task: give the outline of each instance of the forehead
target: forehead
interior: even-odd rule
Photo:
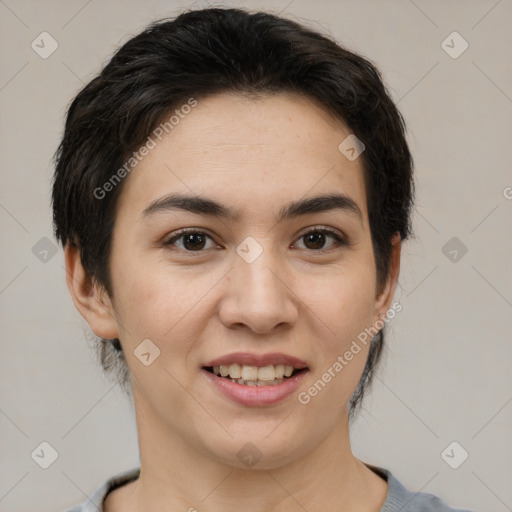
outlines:
[[[249,98],[227,93],[198,100],[196,106],[179,111],[160,139],[151,133],[152,148],[133,169],[126,179],[118,206],[118,214],[128,215],[134,221],[151,202],[166,194],[180,192],[217,198],[221,202],[230,204],[243,215],[251,216],[251,208],[258,209],[273,207],[279,209],[281,204],[306,196],[338,192],[352,196],[364,213],[366,206],[363,171],[361,157],[351,162],[337,148],[350,133],[350,128],[330,115],[314,102],[294,94],[277,94],[265,97]]]

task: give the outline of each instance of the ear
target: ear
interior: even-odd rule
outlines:
[[[394,234],[391,241],[392,247],[389,275],[385,283],[381,286],[377,296],[374,312],[373,325],[380,318],[385,317],[387,312],[390,308],[396,288],[398,280],[400,268],[401,242],[400,234],[398,232]]]
[[[71,246],[67,244],[64,250],[65,263],[66,267],[66,282],[76,308],[82,316],[87,322],[93,332],[98,336],[105,339],[113,339],[119,337],[114,313],[110,299],[104,288],[95,283],[92,283],[82,264],[79,249]]]

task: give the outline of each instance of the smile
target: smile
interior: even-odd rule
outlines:
[[[227,365],[222,365],[205,368],[215,375],[225,378],[242,385],[255,386],[263,386],[280,384],[293,375],[302,370],[295,368],[291,365],[268,365],[260,367],[253,365],[241,365],[237,363]]]

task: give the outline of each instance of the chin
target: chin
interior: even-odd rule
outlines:
[[[233,438],[225,439],[221,442],[214,442],[212,447],[208,450],[213,459],[230,467],[251,470],[271,470],[280,468],[304,456],[307,451],[307,439],[303,439],[290,433],[289,429],[284,429],[280,435],[274,425],[271,429],[263,429],[264,433],[249,429],[243,434],[239,435],[230,430]]]

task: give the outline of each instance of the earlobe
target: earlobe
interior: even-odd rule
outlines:
[[[398,281],[400,269],[401,243],[401,237],[398,232],[393,235],[391,243],[392,243],[392,252],[389,272],[389,276],[384,286],[376,299],[374,323],[377,319],[385,317],[391,305]]]
[[[65,263],[66,269],[66,282],[76,308],[82,316],[87,322],[92,331],[98,336],[105,339],[113,339],[119,337],[117,326],[111,302],[105,290],[98,285],[92,282],[82,264],[79,249],[71,246],[67,244],[64,250]]]

